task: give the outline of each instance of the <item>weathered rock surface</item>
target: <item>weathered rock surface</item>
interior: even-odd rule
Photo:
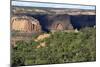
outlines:
[[[13,16],[11,19],[11,29],[16,31],[27,32],[32,32],[36,33],[37,32],[41,32],[41,27],[38,20],[32,17],[26,16]]]
[[[50,21],[48,28],[50,30],[57,30],[55,31],[59,30],[57,31],[62,30],[60,31],[65,30],[73,30],[73,27],[70,21],[70,16],[66,15],[54,15],[46,17],[48,18],[48,21]]]
[[[37,42],[49,37],[50,37],[50,34],[41,34],[43,35],[39,35],[34,41],[36,41]]]

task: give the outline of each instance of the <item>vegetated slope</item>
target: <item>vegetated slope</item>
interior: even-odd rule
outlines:
[[[23,41],[19,41],[16,43],[17,45],[16,47],[12,48],[11,54],[12,58],[11,56],[11,62],[13,66],[20,65],[30,65],[43,64],[47,64],[64,63],[74,62],[91,61],[95,61],[96,59],[96,32],[95,28],[83,28],[85,29],[81,29],[80,32],[74,33],[76,32],[56,32],[52,34],[53,33],[49,33],[52,35],[48,38],[45,38],[45,39],[39,42],[36,42],[32,40],[33,41],[27,42]],[[45,42],[47,46],[39,48],[35,48],[35,46],[39,45],[41,42]],[[38,36],[34,35],[33,35],[35,39]]]

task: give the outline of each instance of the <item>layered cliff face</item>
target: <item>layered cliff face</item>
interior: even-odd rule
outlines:
[[[56,31],[65,30],[73,30],[73,27],[70,21],[70,16],[65,14],[63,15],[48,15],[47,18],[49,22],[47,23],[49,23],[48,28],[50,30],[58,30]]]
[[[61,30],[73,30],[73,26],[71,24],[70,20],[70,16],[66,15],[63,15],[59,16],[55,16],[58,17],[54,20],[54,24],[51,26],[55,25],[54,28],[54,29]]]
[[[57,31],[68,30],[73,30],[73,26],[71,24],[70,20],[70,16],[68,15],[62,15],[56,14],[58,15],[47,15],[45,19],[44,18],[44,22],[40,22],[40,19],[39,21],[33,17],[27,16],[23,15],[25,16],[21,15],[17,15],[12,17],[11,22],[11,29],[16,31],[25,32],[32,32],[37,33],[43,31],[41,28],[46,27],[44,28],[50,31],[54,31],[53,30]]]
[[[35,32],[40,30],[41,29],[43,31],[49,32],[53,30],[74,30],[72,29],[76,28],[74,29],[79,28],[77,29],[88,26],[93,26],[95,22],[94,20],[92,24],[90,20],[92,19],[90,18],[92,15],[96,15],[96,11],[95,10],[91,10],[77,9],[62,9],[58,8],[60,9],[52,8],[41,8],[25,7],[21,7],[13,6],[12,12],[14,16],[15,15],[26,15],[26,16],[28,20],[19,20],[21,21],[17,20],[13,21],[15,23],[12,23],[12,29],[14,30],[18,30],[28,32],[32,32],[36,31]],[[32,18],[36,18],[34,20],[30,19]],[[89,17],[88,17],[84,15],[89,15]],[[89,18],[89,20],[88,20],[84,18]],[[33,20],[33,23],[36,23],[34,24],[32,24],[32,23]],[[18,19],[19,16],[17,16]],[[78,18],[76,17],[79,16]],[[27,23],[30,22],[31,22],[31,23]],[[29,17],[30,16],[32,17]],[[83,17],[80,17],[81,16]],[[24,23],[21,23],[22,22]]]
[[[34,33],[41,32],[41,27],[39,23],[39,21],[32,17],[26,16],[13,16],[11,19],[11,30],[13,30],[23,32],[30,32],[28,33],[33,32]]]

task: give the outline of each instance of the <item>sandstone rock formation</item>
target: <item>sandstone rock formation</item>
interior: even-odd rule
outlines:
[[[32,17],[26,16],[13,16],[11,19],[11,30],[13,30],[23,32],[31,32],[36,33],[41,31],[41,27],[38,20]]]
[[[60,31],[65,30],[73,30],[73,27],[70,21],[70,16],[66,15],[53,15],[49,17],[48,15],[48,21],[50,21],[51,25],[49,25],[49,30],[55,30],[57,31],[62,30]]]
[[[41,34],[43,35],[39,35],[34,41],[36,41],[37,42],[49,37],[50,37],[50,34]]]
[[[41,44],[35,47],[37,48],[46,47],[47,46],[45,42],[41,42],[43,43],[39,43]]]

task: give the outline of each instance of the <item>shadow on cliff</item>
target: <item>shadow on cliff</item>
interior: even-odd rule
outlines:
[[[71,18],[71,23],[73,26],[75,30],[75,28],[80,29],[86,27],[92,27],[96,25],[96,16],[94,15],[78,15],[76,16],[70,16]]]
[[[70,16],[70,21],[74,29],[76,29],[77,28],[78,30],[85,27],[92,27],[96,25],[96,15],[75,15],[75,16]],[[40,23],[40,24],[42,26],[42,29],[43,31],[50,32],[50,30],[48,28],[52,24],[52,20],[55,20],[55,18],[50,18],[50,17],[48,18],[49,15],[48,14],[35,14],[35,15],[29,15],[29,14],[26,14],[27,16],[31,16],[34,17],[35,19],[38,19]],[[51,21],[50,19],[52,19]],[[54,15],[55,16],[55,15]],[[66,17],[65,18],[66,18]],[[49,20],[48,19],[49,19]]]

